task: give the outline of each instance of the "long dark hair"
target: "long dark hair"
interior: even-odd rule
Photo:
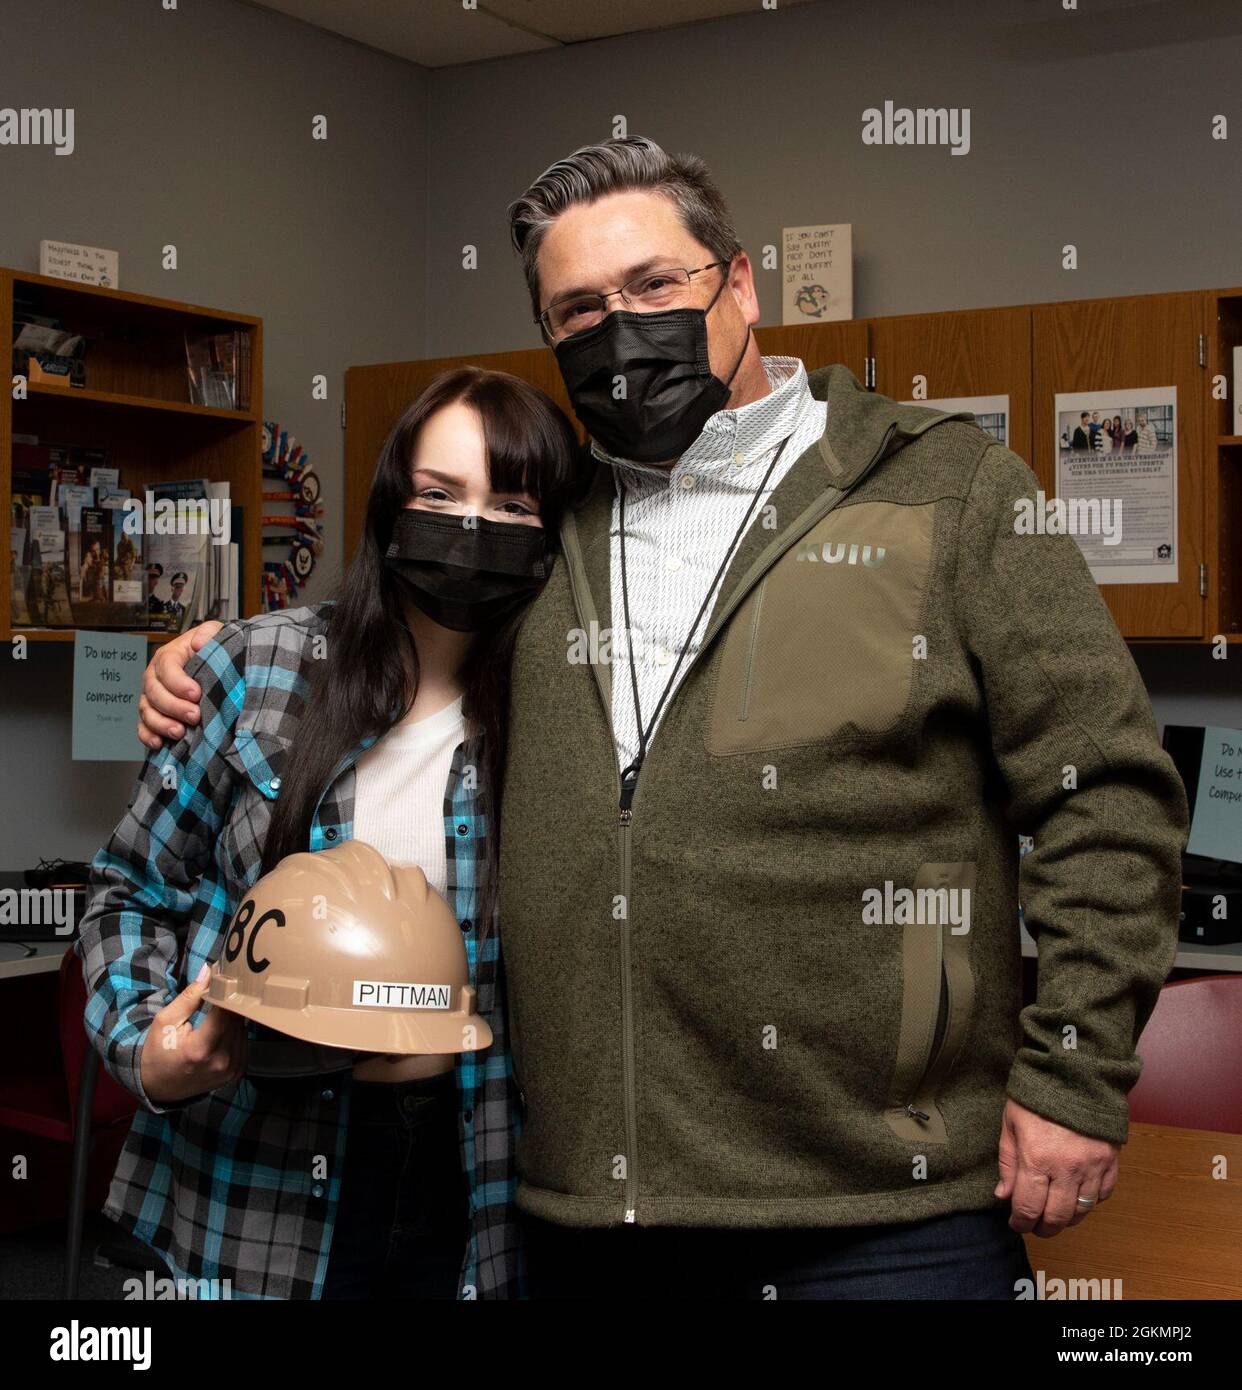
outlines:
[[[490,482],[495,491],[529,493],[538,500],[542,522],[553,540],[568,502],[581,487],[583,464],[572,425],[551,398],[528,382],[507,373],[463,365],[438,375],[397,422],[383,447],[368,498],[362,537],[329,609],[325,658],[314,665],[304,706],[264,844],[262,872],[266,873],[287,855],[307,849],[314,812],[340,761],[369,735],[380,736],[411,708],[420,682],[417,650],[404,616],[400,579],[383,563],[396,517],[413,496],[412,460],[423,424],[441,408],[459,402],[475,409],[482,422]],[[496,904],[501,774],[507,726],[508,685],[514,641],[525,607],[497,627],[477,635],[463,668],[463,715],[481,739],[476,765],[478,808],[488,820],[477,913],[487,923]]]

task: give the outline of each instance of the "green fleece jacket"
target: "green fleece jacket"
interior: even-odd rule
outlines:
[[[564,551],[518,636],[502,814],[501,917],[515,1067],[526,1111],[519,1147],[520,1205],[551,1221],[573,1225],[836,1226],[905,1221],[991,1205],[1005,1096],[1080,1133],[1123,1143],[1139,1035],[1174,959],[1187,802],[1133,661],[1071,536],[1024,531],[1014,504],[1037,494],[1033,471],[964,415],[905,405],[866,391],[844,366],[810,372],[811,392],[828,402],[826,430],[782,482],[733,557],[700,652],[668,704],[627,811],[623,809],[611,721],[609,528],[614,486],[606,468],[563,530]],[[1022,1009],[1018,894],[1039,951],[1038,999]],[[1035,839],[1019,873],[1018,833]]]

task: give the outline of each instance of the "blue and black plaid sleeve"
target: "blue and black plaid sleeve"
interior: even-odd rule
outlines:
[[[179,741],[147,756],[125,815],[92,863],[89,900],[76,949],[82,959],[88,1000],[85,1018],[88,1034],[111,1075],[137,1097],[146,1109],[160,1114],[165,1108],[147,1098],[140,1077],[141,1050],[154,1016],[186,983],[180,970],[187,935],[198,897],[215,882],[203,877],[212,855],[212,846],[234,796],[236,773],[222,754],[230,745],[245,696],[246,631],[240,624],[227,624],[185,669],[202,686],[201,719]]]

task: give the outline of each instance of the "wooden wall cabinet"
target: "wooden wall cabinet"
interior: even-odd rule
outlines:
[[[419,361],[356,366],[345,371],[344,530],[343,547],[346,565],[362,532],[370,486],[383,445],[394,425],[435,376],[452,368],[467,365],[508,372],[534,384],[548,394],[572,420],[580,440],[586,436],[573,414],[555,357],[549,348],[427,359]]]
[[[873,360],[873,385],[879,392],[898,400],[912,400],[917,378],[926,378],[926,397],[931,400],[969,396],[1009,395],[1008,446],[1027,460],[1031,453],[1031,310],[1023,306],[1005,308],[879,318],[870,320],[870,354]]]
[[[1202,639],[1208,627],[1201,568],[1205,562],[1204,450],[1204,370],[1200,363],[1206,297],[1200,292],[1063,302],[1032,306],[1033,356],[1034,455],[1028,459],[1047,495],[1055,495],[1056,393],[1176,386],[1178,557],[1177,583],[1101,585],[1101,591],[1125,638],[1169,640]]]
[[[1207,638],[1212,641],[1218,633],[1233,641],[1242,641],[1242,435],[1234,430],[1234,406],[1233,349],[1242,347],[1242,288],[1207,293],[1205,309],[1207,324],[1205,430],[1203,489],[1205,528]],[[1223,394],[1216,391],[1217,382],[1224,386]]]
[[[861,382],[865,380],[869,347],[868,322],[864,320],[851,320],[809,325],[775,325],[755,329],[755,338],[763,355],[784,355],[801,359],[808,372],[836,363],[846,365]]]
[[[808,325],[771,325],[754,330],[762,353],[798,356],[810,370],[840,361],[864,383],[897,400],[912,400],[916,376],[925,378],[928,399],[1008,395],[1010,447],[1030,464],[1047,496],[1055,495],[1056,393],[1175,386],[1177,392],[1178,465],[1177,484],[1179,565],[1177,583],[1101,585],[1101,592],[1124,638],[1141,642],[1210,642],[1218,635],[1242,643],[1242,436],[1232,435],[1232,348],[1242,345],[1242,290],[1213,290],[900,316]],[[431,378],[447,367],[469,362],[511,372],[537,384],[572,415],[553,352],[543,349],[350,368],[346,375],[345,545],[347,555],[360,535],[367,494],[380,449],[393,424]],[[1212,379],[1223,375],[1229,384],[1228,400],[1213,399]]]

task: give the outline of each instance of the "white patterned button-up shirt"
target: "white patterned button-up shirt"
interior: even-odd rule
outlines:
[[[724,409],[709,417],[699,437],[670,469],[619,459],[592,443],[594,456],[612,467],[619,486],[611,524],[611,622],[614,635],[611,692],[614,735],[622,770],[638,756],[639,740],[627,648],[620,559],[619,522],[620,478],[626,485],[626,575],[631,623],[630,644],[635,663],[642,718],[648,728],[648,745],[659,720],[651,720],[683,647],[687,648],[677,675],[678,684],[697,653],[720,587],[734,539],[751,503],[753,524],[770,494],[803,451],[820,439],[826,424],[827,404],[812,397],[803,363],[794,357],[772,356],[762,358],[772,392],[738,409]],[[754,496],[779,445],[789,440],[757,501]],[[693,632],[689,631],[710,587],[713,594]]]

